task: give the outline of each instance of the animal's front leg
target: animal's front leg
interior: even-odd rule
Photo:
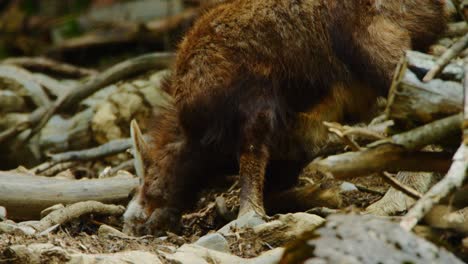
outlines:
[[[241,188],[240,195],[240,203],[239,216],[241,216],[248,212],[253,211],[261,216],[265,215],[263,200],[263,191],[265,171],[269,156],[267,148],[264,144],[256,145],[250,143],[242,152],[240,156],[240,184]]]
[[[270,155],[268,147],[268,141],[272,132],[271,113],[267,111],[263,111],[254,116],[251,123],[248,123],[244,130],[244,135],[241,147],[239,161],[240,173],[240,185],[241,189],[240,194],[240,202],[239,217],[249,212],[254,212],[258,215],[264,217],[265,213],[263,198],[263,193],[265,176],[265,172],[268,161]]]

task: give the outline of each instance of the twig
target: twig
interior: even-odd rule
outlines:
[[[51,160],[52,164],[56,164],[61,162],[72,161],[86,161],[95,159],[116,154],[124,151],[131,148],[132,144],[131,139],[128,138],[124,139],[119,139],[113,140],[99,146],[92,148],[83,150],[71,151],[62,153],[54,154],[49,155]]]
[[[323,124],[327,127],[330,132],[335,133],[338,137],[342,139],[344,143],[350,147],[353,151],[357,151],[361,150],[361,147],[351,138],[346,134],[345,135],[345,130],[346,130],[341,124],[333,122],[323,122]]]
[[[428,73],[424,76],[423,80],[424,82],[428,82],[430,81],[441,72],[448,63],[460,53],[468,46],[468,33],[466,33],[461,39],[454,44],[446,51],[444,53],[436,62],[436,66],[435,64]]]
[[[116,174],[119,170],[125,170],[129,171],[134,170],[134,159],[130,159],[130,160],[125,161],[114,167],[109,170],[108,175],[112,175]]]
[[[433,122],[416,128],[409,131],[403,133],[397,134],[389,138],[374,142],[368,145],[367,147],[372,147],[388,143],[404,146],[408,150],[414,150],[419,149],[427,145],[432,144],[444,139],[448,136],[452,136],[460,130],[460,125],[463,119],[462,114],[457,114]]]
[[[435,185],[419,200],[416,203],[402,219],[399,225],[406,230],[410,231],[426,214],[432,207],[453,190],[461,186],[466,176],[466,172],[468,168],[468,148],[463,143],[455,154],[453,163],[445,177]]]
[[[59,173],[71,168],[77,166],[77,162],[66,162],[54,165],[48,162],[38,165],[30,170],[34,173],[40,173],[44,176],[55,176]]]
[[[378,195],[382,196],[385,195],[385,192],[382,192],[377,190],[371,189],[362,185],[356,184],[354,184],[356,187],[360,192],[364,192]]]
[[[94,70],[88,69],[57,61],[48,58],[42,57],[21,57],[17,58],[11,58],[1,61],[1,63],[8,64],[16,65],[28,69],[32,70],[41,71],[51,72],[66,76],[75,77],[84,77],[97,74],[98,72]]]
[[[413,188],[402,183],[397,179],[390,174],[386,172],[382,172],[380,175],[384,180],[394,188],[404,193],[414,199],[420,199],[423,195]]]
[[[123,206],[111,205],[107,205],[100,202],[94,201],[86,201],[73,204],[66,207],[52,212],[40,220],[41,221],[33,226],[38,231],[36,232],[41,232],[52,226],[56,225],[60,225],[83,215],[93,213],[107,215],[120,215],[124,213],[125,209]]]

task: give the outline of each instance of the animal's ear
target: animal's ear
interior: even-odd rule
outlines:
[[[130,126],[130,130],[133,146],[134,165],[136,173],[139,178],[141,183],[143,182],[144,176],[146,169],[146,161],[149,160],[144,157],[148,154],[148,147],[146,143],[139,127],[136,121],[132,119]]]

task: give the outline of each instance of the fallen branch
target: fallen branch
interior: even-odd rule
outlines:
[[[428,82],[435,78],[434,77],[438,75],[448,63],[465,49],[468,45],[468,33],[466,33],[462,38],[455,43],[446,51],[444,53],[436,62],[436,65],[424,76],[423,81]]]
[[[82,150],[72,151],[49,155],[51,161],[53,165],[63,162],[72,161],[86,161],[108,156],[120,153],[132,147],[131,139],[127,138],[125,139],[119,139],[113,140],[99,146],[93,148]]]
[[[314,175],[317,171],[327,175],[331,175],[337,179],[341,180],[358,177],[366,176],[373,173],[384,171],[427,171],[446,172],[450,165],[450,156],[445,153],[435,152],[411,152],[400,146],[390,144],[386,144],[378,147],[372,148],[357,152],[350,152],[328,157],[324,159],[311,162],[302,172],[302,176],[306,177]]]
[[[72,77],[84,77],[97,74],[97,71],[88,69],[65,63],[53,60],[48,58],[42,57],[21,57],[17,58],[11,58],[1,61],[1,63],[6,64],[10,64],[22,67],[30,70],[39,71],[51,72],[57,74]]]
[[[41,232],[55,225],[60,225],[70,221],[79,217],[86,214],[90,214],[113,215],[118,216],[123,214],[125,210],[124,206],[111,205],[107,205],[100,202],[94,201],[85,201],[72,204],[64,208],[56,210],[50,213],[39,221],[38,223],[33,225],[37,232]]]
[[[36,176],[6,172],[0,172],[0,200],[2,204],[7,210],[10,218],[21,220],[39,219],[41,211],[53,205],[61,203],[65,205],[83,201],[92,200],[105,203],[120,204],[125,204],[128,200],[128,195],[138,184],[138,179],[134,178],[111,178],[87,180],[67,180]]]
[[[419,152],[415,151],[427,145],[432,144],[455,134],[459,129],[462,119],[461,113],[459,114],[433,122],[409,131],[369,144],[366,149],[356,152],[350,152],[328,157],[324,159],[311,162],[304,170],[302,174],[306,177],[313,175],[316,171],[326,174],[330,174],[337,178],[342,179],[368,175],[372,173],[386,171],[429,171],[446,172],[450,165],[450,158],[446,153],[434,152]]]
[[[391,186],[397,190],[398,190],[404,193],[414,199],[420,199],[422,196],[422,194],[413,188],[402,183],[397,179],[390,174],[386,172],[382,172],[380,176]]]

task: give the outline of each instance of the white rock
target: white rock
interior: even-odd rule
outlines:
[[[230,252],[229,250],[229,246],[228,242],[224,237],[224,236],[219,233],[210,233],[198,239],[194,244],[210,249],[222,252],[226,252],[226,253]]]

